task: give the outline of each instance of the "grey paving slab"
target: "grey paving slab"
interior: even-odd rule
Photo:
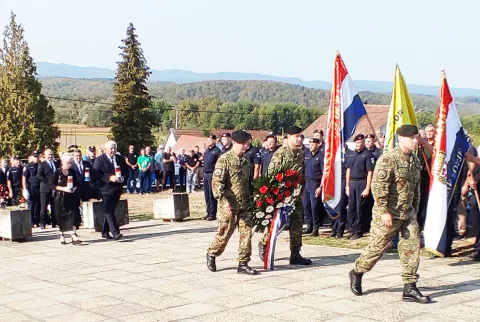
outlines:
[[[265,271],[256,251],[259,234],[254,235],[251,266],[259,270],[261,275],[253,276],[238,275],[236,271],[237,261],[238,234],[234,235],[222,256],[217,259],[218,272],[213,273],[207,270],[205,263],[205,253],[215,234],[215,223],[196,221],[163,224],[155,221],[133,223],[124,230],[125,240],[121,242],[99,241],[99,234],[82,228],[79,233],[87,246],[73,247],[60,245],[55,230],[33,231],[36,235],[51,236],[52,240],[44,239],[27,243],[0,243],[0,321],[191,321],[357,321],[409,321],[458,320],[460,316],[466,320],[476,320],[475,309],[480,307],[480,264],[446,259],[422,260],[419,272],[421,277],[419,285],[424,293],[433,296],[435,303],[426,306],[401,302],[402,283],[400,261],[392,254],[382,259],[373,270],[364,276],[364,296],[356,297],[349,290],[348,273],[360,251],[308,245],[304,245],[301,253],[314,259],[314,265],[307,267],[293,267],[288,265],[288,234],[283,233],[277,246],[276,267],[275,271]],[[43,304],[38,298],[49,302],[49,310],[42,309]]]

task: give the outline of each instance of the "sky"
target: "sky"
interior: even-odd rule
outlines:
[[[153,69],[181,69],[199,72],[248,72],[315,80],[332,81],[335,52],[339,50],[353,79],[393,81],[395,63],[398,63],[407,82],[413,84],[440,85],[440,68],[445,68],[451,87],[479,88],[480,62],[479,20],[480,1],[468,0],[408,0],[398,1],[372,0],[241,0],[95,0],[70,1],[60,0],[0,0],[0,28],[8,23],[11,9],[17,16],[17,21],[24,26],[34,61],[109,68],[115,69],[120,52],[118,48],[130,21],[135,26],[149,66]]]

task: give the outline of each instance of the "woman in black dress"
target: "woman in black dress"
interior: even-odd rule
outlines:
[[[57,220],[61,234],[60,238],[61,244],[66,245],[64,233],[70,234],[73,245],[78,245],[83,242],[77,238],[75,227],[75,207],[79,207],[76,201],[75,191],[78,187],[77,177],[74,170],[71,168],[73,164],[73,156],[67,153],[62,155],[61,159],[62,163],[60,168],[57,169],[51,178],[50,184],[52,189],[54,190],[54,214]]]

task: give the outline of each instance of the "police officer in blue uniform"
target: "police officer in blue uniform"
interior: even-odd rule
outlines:
[[[304,220],[307,224],[307,229],[303,232],[306,234],[310,234],[313,236],[318,236],[318,230],[323,224],[323,222],[326,212],[322,202],[321,189],[321,182],[323,173],[324,161],[324,153],[319,150],[320,142],[319,138],[312,138],[309,142],[309,150],[305,156],[305,175],[306,183],[304,193],[303,206],[304,204]]]
[[[203,156],[204,162],[203,172],[204,184],[203,183],[206,204],[207,208],[207,215],[203,219],[210,221],[216,220],[217,208],[217,200],[214,198],[212,188],[212,178],[216,163],[221,153],[220,149],[216,145],[216,136],[212,134],[207,139],[207,147],[205,151]]]
[[[273,154],[274,154],[278,147],[277,144],[277,140],[275,136],[273,135],[268,135],[266,139],[267,147],[262,149],[260,153],[261,157],[261,176],[265,176],[267,173],[268,167],[272,158]]]
[[[34,227],[38,226],[40,222],[40,181],[37,176],[38,170],[38,162],[39,152],[34,150],[31,156],[31,162],[26,165],[23,171],[23,189],[28,190],[30,197],[31,222]]]
[[[331,233],[329,237],[343,238],[345,228],[347,219],[347,209],[349,197],[346,193],[346,172],[347,170],[346,165],[349,158],[354,156],[354,152],[350,150],[345,143],[343,158],[342,163],[341,188],[342,194],[341,199],[339,203],[334,210],[341,215],[333,221],[332,229]]]
[[[363,229],[363,233],[369,232],[370,228],[370,224],[372,219],[372,213],[374,202],[373,195],[370,193],[367,197],[365,202],[365,216],[362,223]],[[365,148],[372,154],[374,161],[374,166],[382,153],[382,150],[378,148],[375,144],[375,134],[368,134],[365,138]]]
[[[7,173],[7,183],[9,191],[9,196],[11,201],[11,205],[18,205],[21,197],[22,187],[22,168],[20,165],[20,159],[17,155],[12,158],[12,165],[9,169]]]
[[[346,192],[349,197],[347,219],[351,230],[348,239],[355,240],[363,237],[363,224],[364,220],[366,199],[370,193],[370,189],[373,173],[375,161],[373,155],[365,148],[364,135],[359,133],[354,139],[356,147],[353,157],[349,158],[346,165],[347,169],[346,176]]]
[[[232,143],[231,134],[229,133],[224,133],[223,135],[222,133],[221,141],[222,145],[221,154],[223,154],[229,151],[232,147]]]
[[[251,134],[248,134],[247,148],[244,154],[244,158],[250,161],[250,163],[252,166],[252,178],[255,179],[259,177],[260,175],[261,157],[260,150],[252,145],[252,138]]]

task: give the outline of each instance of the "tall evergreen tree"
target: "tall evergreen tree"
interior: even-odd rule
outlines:
[[[119,47],[122,51],[121,55],[122,59],[117,65],[117,69],[114,87],[114,104],[112,108],[113,115],[111,119],[111,134],[109,137],[117,142],[119,151],[126,152],[128,144],[132,144],[139,148],[148,145],[153,145],[155,137],[152,134],[151,128],[158,125],[159,122],[152,111],[151,99],[146,85],[148,77],[151,73],[148,66],[136,34],[134,26],[131,22],[127,30],[127,37],[122,40],[123,45]]]
[[[35,149],[51,148],[55,149],[59,146],[56,140],[61,133],[54,124],[54,111],[48,100],[41,93],[41,84],[37,78],[36,66],[31,57],[28,44],[24,38],[24,28],[15,21],[16,16],[12,11],[10,22],[6,27],[4,32],[3,46],[0,51],[0,152],[3,156],[14,154],[25,156]]]

